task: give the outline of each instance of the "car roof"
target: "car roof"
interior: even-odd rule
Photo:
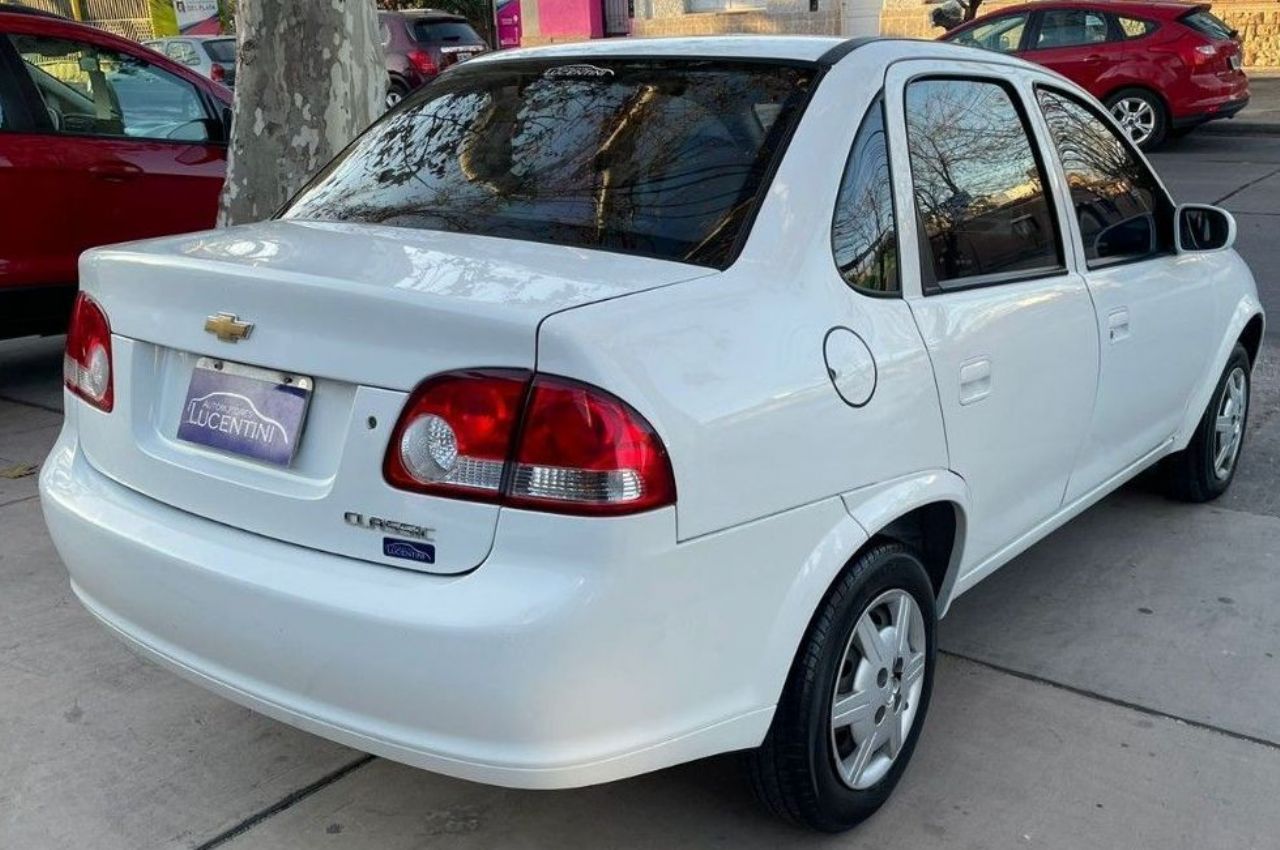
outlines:
[[[1012,13],[1020,13],[1042,10],[1081,9],[1106,12],[1133,17],[1153,17],[1170,20],[1192,11],[1209,8],[1208,4],[1176,2],[1172,0],[1153,0],[1147,3],[1136,0],[1037,0],[1033,2],[1001,7],[978,17],[964,25],[966,29],[975,24]]]
[[[433,21],[466,21],[467,19],[463,16],[437,9],[407,9],[405,10],[386,10],[378,12],[380,17],[400,17],[405,19]]]
[[[834,49],[849,44],[851,40],[837,37],[756,35],[727,35],[723,36],[596,40],[501,51],[471,60],[468,64],[520,58],[532,58],[633,56],[679,58],[699,57],[810,61],[818,61]]]

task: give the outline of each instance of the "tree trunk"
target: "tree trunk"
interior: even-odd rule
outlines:
[[[234,102],[234,118],[227,177],[221,196],[219,222],[220,226],[263,220],[271,216],[317,169],[326,163],[383,112],[387,77],[373,0],[239,0],[237,6],[238,64]]]

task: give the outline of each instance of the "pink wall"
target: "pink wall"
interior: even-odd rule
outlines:
[[[603,36],[603,9],[601,0],[538,0],[539,28],[541,37],[563,37],[598,38]]]

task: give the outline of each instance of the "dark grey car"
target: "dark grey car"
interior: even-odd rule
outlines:
[[[435,10],[407,10],[398,12],[380,11],[378,15],[388,75],[387,107],[394,106],[410,92],[433,79],[439,72],[456,63],[487,51],[489,46],[464,17]]]

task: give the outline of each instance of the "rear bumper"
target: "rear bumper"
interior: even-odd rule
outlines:
[[[286,544],[210,522],[148,499],[96,472],[78,449],[71,402],[67,424],[41,475],[45,519],[79,598],[96,617],[148,657],[212,690],[272,717],[344,744],[448,775],[512,787],[557,788],[604,782],[720,752],[754,746],[764,737],[794,645],[776,646],[781,602],[820,532],[799,547],[786,539],[812,534],[842,509],[826,503],[692,543],[674,544],[673,510],[598,522],[506,511],[493,553],[481,568],[466,576],[442,577],[383,567]]]
[[[1216,74],[1191,75],[1186,88],[1173,101],[1172,126],[1177,127],[1192,126],[1212,120],[1232,117],[1248,104],[1250,95],[1247,77],[1241,71],[1225,78]]]
[[[1232,118],[1247,106],[1250,98],[1246,95],[1243,99],[1226,102],[1214,111],[1196,113],[1172,118],[1172,125],[1177,128],[1193,127],[1214,120]]]

